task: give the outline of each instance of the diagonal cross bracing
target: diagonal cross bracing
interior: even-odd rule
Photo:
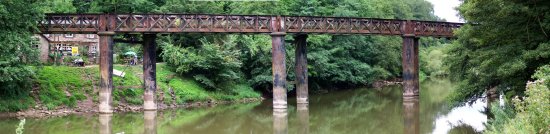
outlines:
[[[117,33],[204,33],[240,33],[267,34],[275,32],[284,32],[290,34],[355,34],[378,35],[403,35],[407,34],[419,36],[444,37],[453,37],[453,31],[461,27],[463,23],[457,23],[430,21],[408,20],[347,17],[296,16],[245,15],[226,15],[204,14],[46,14],[45,20],[39,22],[39,27],[40,33],[46,34],[53,33],[96,33],[102,31],[113,31]],[[281,25],[270,25],[276,22]]]

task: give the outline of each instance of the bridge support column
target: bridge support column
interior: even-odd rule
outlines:
[[[307,62],[307,35],[303,34],[302,34],[295,36],[295,42],[296,46],[295,55],[296,56],[295,61],[296,86],[297,92],[296,90],[297,96],[297,103],[300,104],[307,104],[308,102],[308,83]]]
[[[287,33],[277,32],[271,34],[272,38],[272,62],[273,84],[273,108],[276,109],[286,109],[287,107],[287,91],[285,85],[286,87],[286,79],[287,73],[286,75],[285,50],[284,38],[286,34]]]
[[[410,97],[418,97],[419,95],[419,72],[418,55],[419,51],[418,48],[419,42],[419,38],[418,38],[413,35],[404,35],[403,38],[402,56],[403,78],[403,97],[407,98]]]
[[[112,106],[111,108],[112,99],[111,95],[113,88],[113,82],[112,78],[113,70],[113,37],[116,33],[108,31],[106,32],[100,32],[98,33],[100,42],[99,41],[100,53],[100,60],[99,58],[100,64],[100,79],[99,102],[99,113],[112,113]]]
[[[156,77],[156,34],[144,34],[143,37],[143,70],[144,92],[143,98],[144,102],[144,110],[157,110],[156,97],[156,90],[157,86]]]

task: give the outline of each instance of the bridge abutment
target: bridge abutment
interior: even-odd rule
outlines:
[[[99,61],[100,61],[100,78],[99,101],[99,113],[112,113],[113,111],[111,106],[112,100],[113,82],[112,78],[113,72],[113,37],[115,34],[115,32],[107,31],[105,32],[98,32],[99,37],[100,57]]]
[[[295,67],[296,81],[296,85],[297,103],[300,104],[307,104],[308,102],[308,83],[307,62],[307,39],[308,35],[305,34],[295,35],[295,43],[296,47],[295,54]]]
[[[402,74],[403,80],[403,97],[406,98],[411,98],[418,97],[419,95],[419,68],[418,57],[419,52],[418,48],[419,42],[419,38],[414,35],[403,35],[402,59],[403,75]]]
[[[144,102],[143,106],[144,110],[157,110],[156,95],[157,84],[156,79],[156,34],[143,34],[143,69],[144,93],[143,98]]]
[[[285,85],[286,87],[286,65],[285,60],[286,60],[284,40],[286,33],[278,32],[276,32],[271,34],[272,40],[272,62],[273,84],[273,108],[276,109],[286,109],[287,107],[287,91]]]

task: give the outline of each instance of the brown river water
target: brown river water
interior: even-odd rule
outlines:
[[[391,86],[378,89],[362,88],[315,95],[310,95],[310,104],[297,106],[294,98],[289,98],[289,108],[285,111],[273,111],[271,107],[271,99],[253,103],[220,105],[211,107],[168,110],[155,112],[129,113],[119,113],[111,115],[72,115],[61,117],[17,119],[0,119],[0,134],[13,134],[17,133],[32,134],[161,134],[269,134],[273,133],[306,134],[372,134],[433,133],[437,134],[452,133],[478,133],[482,131],[487,118],[483,112],[485,104],[481,99],[472,105],[456,107],[448,107],[445,99],[450,93],[454,84],[448,80],[427,80],[421,83],[421,94],[419,100],[403,101],[400,86]]]

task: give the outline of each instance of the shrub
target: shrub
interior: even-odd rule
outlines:
[[[550,90],[548,85],[550,76],[550,66],[543,66],[532,76],[538,80],[534,82],[528,82],[527,87],[525,92],[526,96],[522,99],[519,97],[514,98],[512,102],[516,108],[517,115],[513,118],[510,113],[503,114],[497,110],[495,120],[493,120],[488,133],[508,133],[512,134],[523,133],[550,133]],[[505,116],[498,116],[500,115],[507,115]],[[511,118],[508,121],[507,118]]]

